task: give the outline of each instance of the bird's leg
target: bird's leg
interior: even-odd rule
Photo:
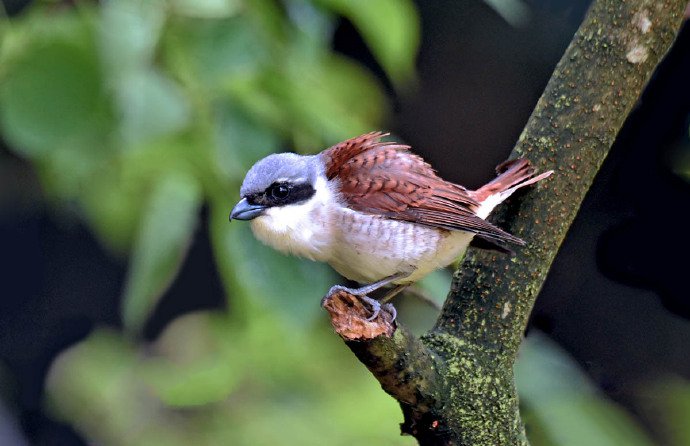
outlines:
[[[376,282],[357,288],[351,288],[340,285],[333,286],[322,300],[321,304],[324,306],[326,301],[335,293],[339,291],[343,291],[356,296],[371,307],[372,315],[366,320],[370,321],[376,318],[379,314],[381,310],[381,303],[377,300],[369,297],[368,294],[388,285],[397,280],[406,277],[410,273],[402,272],[390,275]],[[393,316],[393,321],[398,314],[391,304],[384,304]],[[388,299],[394,295],[389,296],[389,292],[384,298]],[[392,291],[396,290],[401,286],[397,286]],[[404,285],[400,290],[404,289]],[[399,292],[398,290],[395,294]]]
[[[392,299],[392,298],[396,296],[407,288],[408,288],[410,284],[399,284],[401,285],[397,285],[385,294],[380,300],[381,303],[385,303]]]
[[[383,297],[378,300],[370,298],[367,296],[361,296],[361,299],[368,302],[374,309],[374,314],[366,320],[372,320],[379,314],[381,306],[385,306],[387,310],[391,313],[393,322],[397,317],[397,311],[393,305],[388,303],[387,302],[394,297],[407,288],[410,284],[405,284],[401,285],[398,285],[386,293]]]
[[[340,290],[345,291],[353,295],[360,296],[367,295],[381,288],[386,286],[399,279],[403,278],[409,274],[402,272],[397,273],[386,277],[376,282],[357,288],[350,288],[339,285],[336,285],[331,288],[331,291],[335,291]],[[331,293],[329,290],[329,294]]]

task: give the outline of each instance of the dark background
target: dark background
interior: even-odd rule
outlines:
[[[690,30],[686,24],[673,49],[654,76],[618,138],[563,245],[534,310],[531,325],[547,333],[574,356],[604,392],[630,409],[653,434],[656,428],[655,417],[635,390],[639,383],[672,373],[690,380],[690,301],[687,288],[690,216],[690,184],[672,172],[675,153],[690,151],[688,132],[690,124]],[[588,2],[563,1],[555,2],[529,1],[534,17],[526,28],[512,28],[482,1],[419,1],[418,6],[422,22],[422,45],[418,60],[419,85],[414,94],[392,97],[395,111],[387,128],[401,136],[438,169],[442,176],[473,188],[492,177],[493,167],[507,156],[561,55],[585,13]],[[0,218],[0,269],[2,288],[0,302],[0,358],[7,365],[17,384],[7,396],[27,438],[38,444],[84,444],[70,428],[50,420],[42,410],[42,388],[47,368],[59,351],[85,337],[96,324],[119,325],[118,303],[127,265],[105,253],[89,231],[78,223],[62,224],[34,204],[41,192],[29,165],[2,148],[4,171],[0,173],[0,198],[4,201]],[[207,231],[203,228],[197,235],[179,276],[162,300],[146,331],[151,338],[174,316],[198,308],[222,307],[225,300],[219,280],[213,269]],[[342,20],[333,42],[335,49],[367,63],[385,81],[384,76],[351,24]],[[23,1],[4,1],[9,14],[18,13]],[[184,298],[192,292],[198,297],[194,301]]]

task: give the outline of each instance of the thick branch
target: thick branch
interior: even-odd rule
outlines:
[[[400,401],[405,417],[403,432],[414,434],[422,445],[526,445],[527,441],[519,414],[512,369],[530,312],[557,252],[595,176],[624,122],[655,68],[670,47],[680,27],[686,0],[597,0],[593,5],[558,65],[511,155],[529,158],[539,170],[555,169],[555,175],[521,197],[516,197],[495,216],[501,226],[529,242],[512,257],[471,250],[454,278],[450,293],[434,329],[418,341],[399,328],[392,337],[380,336],[368,341],[347,341],[360,360],[369,367],[385,389]]]
[[[453,283],[451,293],[436,328],[496,348],[504,348],[511,358],[517,352],[530,312],[552,262],[595,176],[622,126],[656,66],[669,49],[681,25],[685,0],[641,0],[635,1],[601,0],[595,2],[558,65],[510,157],[527,157],[541,170],[553,169],[557,173],[512,206],[503,207],[494,217],[501,225],[528,241],[528,246],[518,250],[515,257],[508,258],[475,251],[469,253]]]

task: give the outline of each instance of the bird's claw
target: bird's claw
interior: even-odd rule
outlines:
[[[379,316],[382,309],[391,314],[392,318],[391,322],[396,320],[397,315],[397,311],[392,304],[386,303],[382,305],[379,301],[361,293],[359,290],[346,287],[339,285],[334,285],[325,296],[321,299],[321,306],[324,307],[328,299],[334,294],[341,291],[356,296],[370,307],[371,316],[367,317],[366,321],[370,322],[374,320]]]
[[[358,296],[362,301],[366,303],[371,307],[370,310],[373,314],[369,317],[365,319],[370,322],[377,318],[379,315],[381,310],[381,306],[380,302],[375,299],[369,297],[365,295],[361,295],[363,296]]]
[[[357,296],[359,295],[353,289],[339,285],[333,285],[329,290],[327,294],[322,298],[321,303],[321,307],[325,307],[328,300],[336,293],[340,291],[343,291],[349,294]]]

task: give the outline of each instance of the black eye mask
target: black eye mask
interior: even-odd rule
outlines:
[[[308,200],[315,194],[315,190],[310,183],[301,183],[277,182],[268,187],[265,191],[252,194],[246,197],[249,204],[256,205],[262,205],[268,207],[276,207],[300,203]]]

